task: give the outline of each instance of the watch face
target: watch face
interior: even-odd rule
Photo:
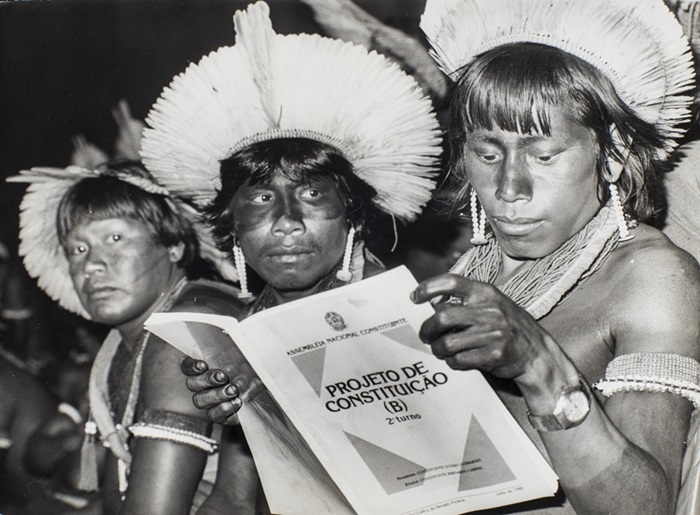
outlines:
[[[582,390],[575,390],[567,395],[566,402],[563,408],[563,413],[567,420],[571,422],[577,422],[586,417],[590,409],[590,405],[588,397]]]

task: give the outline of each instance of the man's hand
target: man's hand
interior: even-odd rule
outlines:
[[[549,353],[545,343],[546,333],[530,315],[490,284],[470,280],[453,274],[445,274],[421,282],[412,295],[413,302],[420,303],[430,301],[436,298],[452,299],[450,302],[441,302],[435,305],[435,314],[423,323],[420,332],[421,339],[430,345],[434,354],[455,369],[477,369],[489,372],[498,377],[517,379],[527,375],[532,371],[534,362],[544,353]]]
[[[219,424],[231,426],[239,424],[237,414],[243,403],[239,390],[230,380],[227,374],[222,370],[218,369],[210,370],[206,362],[187,357],[181,362],[181,370],[186,376],[186,386],[193,394],[193,403],[197,408],[205,409],[210,420]]]

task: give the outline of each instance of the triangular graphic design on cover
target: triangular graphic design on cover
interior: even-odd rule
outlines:
[[[431,353],[430,347],[422,342],[414,329],[409,324],[406,324],[390,329],[381,332],[382,335],[390,339],[413,349],[428,353]]]
[[[469,428],[462,465],[459,484],[459,492],[494,485],[517,479],[506,463],[499,452],[474,416],[472,416]]]
[[[294,363],[312,388],[319,397],[321,391],[324,366],[326,349],[324,346],[316,349],[300,354],[291,357],[292,362]]]
[[[420,480],[425,476],[416,474],[419,471],[425,471],[424,467],[363,439],[346,432],[345,434],[388,495],[420,486],[424,483]]]

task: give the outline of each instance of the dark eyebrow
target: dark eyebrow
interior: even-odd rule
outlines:
[[[522,134],[523,139],[519,140],[518,148],[521,148],[533,143],[549,139],[548,135],[538,134]],[[475,140],[499,146],[501,142],[498,138],[485,134],[479,135],[477,134],[473,136]]]
[[[539,142],[551,140],[551,138],[545,135],[535,134],[531,135],[526,135],[524,139],[520,141],[519,148],[523,148],[528,146],[532,144],[541,143]]]
[[[246,182],[239,187],[239,189],[244,189],[244,188],[256,190],[257,189],[269,189],[269,185],[268,183],[260,182],[256,182],[252,184],[250,182]]]

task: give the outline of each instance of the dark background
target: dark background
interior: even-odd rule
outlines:
[[[117,129],[110,111],[121,98],[128,100],[134,117],[143,119],[163,88],[192,61],[196,62],[206,53],[234,42],[232,19],[233,12],[250,2],[243,0],[58,0],[53,2],[0,2],[0,181],[0,239],[14,250],[17,243],[17,217],[19,202],[26,186],[4,183],[6,177],[31,166],[67,166],[72,150],[71,137],[81,132],[92,143],[111,154]],[[385,22],[420,37],[418,22],[425,0],[356,0],[357,4]],[[298,0],[269,0],[274,29],[279,33],[302,32],[323,32],[314,21],[310,9]]]

